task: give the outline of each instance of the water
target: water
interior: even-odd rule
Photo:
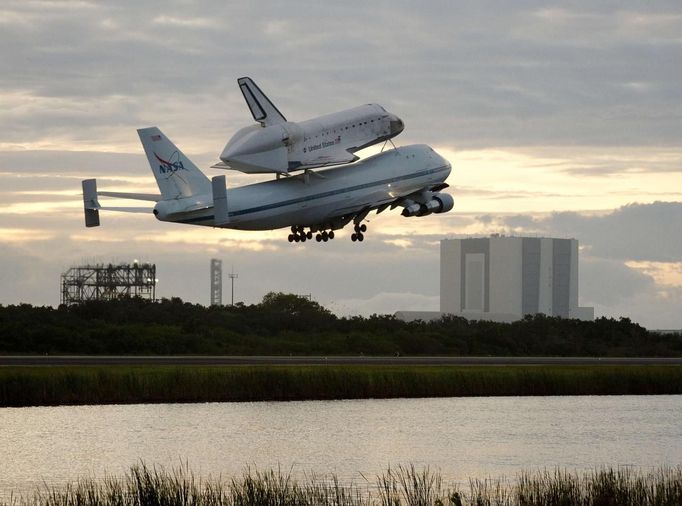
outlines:
[[[238,403],[174,404],[19,408],[0,408],[0,494],[24,493],[45,484],[57,486],[84,476],[100,478],[105,474],[122,474],[139,461],[169,467],[187,463],[197,476],[239,475],[247,465],[261,469],[278,468],[300,477],[306,473],[335,473],[345,482],[364,483],[363,475],[373,482],[376,475],[397,464],[407,463],[439,469],[446,482],[462,482],[469,477],[513,477],[518,471],[559,467],[577,471],[603,466],[629,466],[646,469],[660,465],[682,465],[682,396],[584,396],[576,397],[509,397]]]

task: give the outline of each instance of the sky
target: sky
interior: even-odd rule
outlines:
[[[157,295],[208,304],[210,258],[219,258],[237,273],[235,300],[256,304],[270,290],[307,295],[340,315],[384,313],[439,309],[439,241],[444,238],[485,236],[493,233],[576,238],[580,241],[580,305],[595,307],[596,316],[628,317],[650,328],[682,328],[682,27],[682,4],[676,1],[501,1],[253,2],[211,1],[117,2],[4,0],[0,9],[0,304],[58,305],[60,274],[71,266],[87,262],[153,261],[157,266]],[[80,180],[96,176],[100,190],[157,192],[135,129],[158,125],[199,167],[209,168],[236,129],[254,123],[235,82],[241,76],[251,76],[290,121],[301,120],[370,102],[379,103],[406,122],[395,144],[428,143],[451,162],[453,169],[448,181],[456,205],[449,214],[404,219],[397,211],[369,217],[367,239],[361,244],[351,242],[346,231],[330,243],[288,244],[286,231],[242,232],[164,223],[143,214],[101,213],[101,228],[84,228]],[[208,176],[226,174],[229,187],[257,181],[264,177],[207,169]]]

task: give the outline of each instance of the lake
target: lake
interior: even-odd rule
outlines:
[[[371,480],[391,466],[408,463],[440,470],[446,482],[462,482],[471,477],[514,477],[518,471],[559,467],[574,470],[593,469],[600,466],[630,466],[644,470],[659,465],[682,465],[682,396],[571,396],[563,397],[496,397],[237,403],[77,406],[0,409],[0,495],[24,493],[44,484],[60,485],[84,476],[101,477],[105,474],[122,474],[139,461],[171,467],[186,463],[198,476],[229,476],[241,473],[247,465],[261,469],[279,468],[300,478],[306,473],[336,473],[343,482]]]

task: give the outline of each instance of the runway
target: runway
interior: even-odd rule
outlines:
[[[559,365],[569,366],[594,365],[682,365],[682,357],[496,357],[472,357],[438,356],[427,357],[413,356],[398,357],[388,356],[211,356],[80,356],[62,356],[42,355],[40,356],[0,356],[0,367],[15,366],[182,366],[225,366],[288,365],[295,366],[318,365],[350,365],[354,366],[373,365],[398,366],[402,365],[419,366],[506,366]]]

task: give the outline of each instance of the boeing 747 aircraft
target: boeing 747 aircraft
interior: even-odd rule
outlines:
[[[100,226],[99,211],[107,209],[123,211],[132,209],[100,206],[99,197],[115,197],[156,202],[150,210],[159,221],[243,230],[268,230],[290,227],[289,242],[304,242],[314,238],[319,242],[333,239],[336,231],[353,222],[352,241],[363,241],[367,227],[363,222],[370,212],[402,207],[402,216],[413,217],[446,212],[452,209],[454,204],[452,196],[440,191],[448,186],[445,182],[451,170],[450,164],[427,145],[418,144],[391,149],[349,165],[316,171],[307,170],[299,174],[235,188],[227,189],[224,175],[209,179],[156,127],[137,130],[161,194],[147,194],[98,191],[95,178],[82,181],[86,227]]]

